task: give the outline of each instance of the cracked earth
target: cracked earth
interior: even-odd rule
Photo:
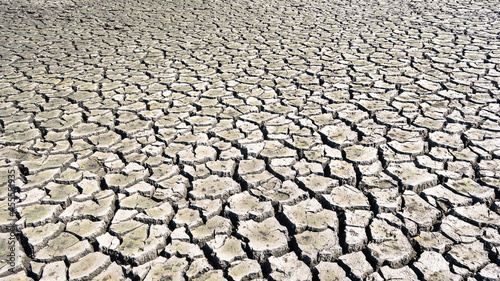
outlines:
[[[0,0],[0,280],[149,280],[500,280],[500,7],[495,1],[443,0],[264,1],[56,0],[46,1]],[[15,233],[15,249],[9,242]]]

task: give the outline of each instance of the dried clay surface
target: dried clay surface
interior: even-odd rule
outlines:
[[[196,281],[225,280],[500,280],[500,8],[498,1],[474,0],[299,0],[134,0],[0,0],[0,280]]]

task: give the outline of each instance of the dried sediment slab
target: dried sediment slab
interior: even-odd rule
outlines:
[[[458,207],[453,210],[453,214],[462,219],[472,224],[480,227],[484,227],[486,226],[495,228],[500,230],[500,215],[493,211],[489,209],[486,205],[482,204],[474,204],[476,205],[462,207]]]
[[[335,211],[323,209],[320,203],[315,199],[309,199],[292,206],[283,206],[283,213],[287,222],[296,233],[300,233],[306,230],[317,231],[323,231],[329,228],[335,231],[338,230],[339,222]]]
[[[179,240],[173,240],[171,244],[167,245],[165,248],[165,253],[169,256],[173,256],[184,257],[190,260],[194,260],[204,258],[204,254],[203,252],[198,245],[183,241]]]
[[[115,193],[111,190],[106,190],[99,192],[94,195],[94,200],[86,200],[82,202],[74,202],[68,207],[59,215],[59,219],[63,221],[69,221],[87,218],[93,220],[99,219],[105,221],[109,221],[113,216],[115,208],[116,197]]]
[[[263,261],[270,256],[280,256],[288,252],[288,230],[283,226],[273,217],[267,219],[262,222],[246,221],[240,223],[237,233],[248,240],[248,245],[252,252],[254,258],[259,261]]]
[[[294,236],[299,249],[301,259],[310,265],[315,265],[322,261],[335,261],[342,253],[342,249],[339,243],[338,233],[335,232],[329,229],[319,232],[305,231]]]
[[[274,210],[272,206],[271,202],[267,201],[263,202],[259,202],[258,198],[251,195],[246,191],[245,192],[233,195],[227,201],[228,205],[226,206],[225,211],[229,216],[233,216],[240,220],[245,220],[252,219],[257,221],[261,221],[270,217],[274,216]]]
[[[209,199],[226,199],[230,196],[240,191],[241,191],[241,186],[231,178],[227,177],[221,177],[212,175],[205,179],[200,179],[193,182],[193,190],[189,192],[190,196],[196,200]]]
[[[475,241],[479,237],[483,234],[483,231],[478,227],[460,219],[454,216],[448,215],[442,220],[440,228],[441,233],[451,240],[455,243],[471,243]]]
[[[222,236],[215,236],[215,238],[206,243],[207,244],[218,263],[222,268],[226,267],[232,263],[237,260],[242,260],[247,257],[246,252],[243,250],[244,242],[233,237],[229,237],[220,235]]]
[[[23,272],[24,269],[29,267],[30,261],[28,257],[25,253],[23,249],[21,244],[16,242],[11,237],[11,233],[0,233],[0,246],[4,247],[5,251],[0,252],[0,256],[1,260],[0,265],[0,278],[4,277],[11,274],[15,272]]]
[[[443,132],[433,132],[429,134],[429,138],[430,142],[438,146],[452,149],[456,151],[461,151],[464,147],[463,141],[461,140],[460,135],[456,134],[450,134]]]
[[[270,277],[274,280],[278,281],[279,280],[294,280],[301,281],[312,280],[312,274],[310,270],[304,262],[300,261],[294,252],[292,252],[287,254],[280,257],[270,257],[269,262],[271,269]]]
[[[322,194],[330,193],[333,188],[339,185],[338,180],[323,176],[315,174],[311,174],[305,177],[298,177],[297,180],[303,188],[311,192],[319,197],[321,193]]]
[[[125,221],[115,226],[117,230],[111,231],[114,235],[112,235],[108,232],[96,238],[99,247],[102,251],[120,255],[120,257],[132,264],[140,265],[155,259],[158,255],[159,249],[165,247],[166,243],[166,238],[170,233],[168,229],[165,225],[149,225],[141,223],[132,223],[129,221]]]
[[[298,153],[294,150],[284,146],[284,145],[277,141],[265,141],[263,150],[261,151],[259,155],[268,161],[270,161],[274,159],[285,158],[296,158]]]
[[[215,161],[217,153],[214,147],[207,146],[203,146],[199,145],[193,150],[183,150],[177,153],[180,164],[195,165],[204,164],[209,161]]]
[[[421,274],[426,280],[462,280],[462,276],[461,276],[450,271],[450,265],[441,254],[434,252],[428,251],[424,251],[420,256],[419,260],[414,263],[417,273]]]
[[[147,173],[143,172],[131,172],[131,173],[127,175],[121,174],[106,174],[105,179],[106,185],[110,188],[119,191],[125,190],[123,189],[130,187],[139,182],[146,179],[147,175]]]
[[[266,168],[266,164],[264,160],[258,159],[251,159],[249,160],[241,160],[239,163],[238,170],[238,174],[241,176],[249,174],[254,174],[263,172]]]
[[[346,255],[340,256],[338,260],[339,263],[342,267],[347,269],[349,273],[349,276],[352,276],[357,279],[363,279],[367,277],[371,273],[375,271],[367,260],[365,255],[361,252],[355,252]]]
[[[208,220],[204,223],[200,223],[199,225],[195,226],[189,228],[189,232],[192,238],[193,243],[202,244],[212,239],[217,235],[229,235],[233,230],[233,226],[230,220],[224,217],[218,216],[214,216]]]
[[[63,232],[65,227],[63,223],[48,223],[41,226],[35,227],[27,227],[21,230],[23,235],[26,240],[27,244],[31,251],[36,252],[46,245],[47,242],[51,239]]]
[[[399,268],[407,264],[415,254],[413,247],[401,230],[391,225],[385,220],[377,218],[373,220],[373,221],[369,228],[370,236],[372,237],[372,241],[367,247],[370,258],[375,261],[378,266],[388,265],[392,268]]]
[[[368,246],[369,256],[376,260],[377,266],[386,265],[390,266],[392,268],[398,268],[404,265],[408,264],[415,254],[410,242],[405,238],[399,235],[398,239],[393,240],[389,240],[381,243],[369,243]]]
[[[219,199],[212,200],[208,199],[204,199],[202,200],[192,201],[190,205],[192,208],[201,211],[201,216],[205,219],[207,220],[221,213],[223,209],[223,205],[221,200]]]
[[[89,242],[85,240],[81,241],[75,236],[67,232],[63,232],[48,242],[46,246],[38,251],[35,255],[35,260],[38,261],[46,262],[62,260],[67,260],[71,262],[75,262],[84,256],[92,251],[92,247]]]
[[[186,273],[186,277],[190,280],[194,280],[196,278],[200,278],[207,275],[207,279],[211,280],[209,276],[212,269],[212,267],[209,263],[207,259],[205,257],[201,257],[203,258],[194,259],[190,264],[189,268]],[[219,279],[222,280],[226,280],[223,278]]]
[[[472,198],[463,196],[459,194],[455,193],[449,189],[446,188],[441,185],[437,185],[437,186],[430,188],[425,189],[422,194],[429,203],[435,207],[438,207],[445,210],[456,207],[470,205],[474,202]]]
[[[331,160],[329,164],[329,168],[331,176],[332,177],[339,180],[343,184],[355,185],[356,179],[356,173],[353,165],[350,163],[346,161],[334,159],[332,160]]]
[[[124,271],[125,271],[123,267],[119,265],[115,262],[113,262],[104,270],[98,275],[94,277],[95,280],[104,281],[109,279],[114,280],[126,280],[125,274]]]
[[[399,193],[398,188],[394,187],[395,188],[375,188],[371,189],[367,192],[368,197],[372,199],[374,202],[376,210],[380,212],[389,212],[394,213],[400,210],[402,203],[402,199]]]
[[[179,258],[174,256],[168,259],[161,257],[154,260],[149,263],[137,268],[134,273],[139,276],[149,281],[165,279],[176,280],[181,280],[181,278],[184,278],[184,273],[188,270],[189,262],[184,258]]]
[[[453,263],[459,266],[467,268],[469,271],[474,272],[486,265],[489,262],[488,253],[484,248],[484,246],[481,242],[477,241],[469,244],[460,244],[452,246],[450,250],[445,256]]]
[[[454,192],[464,196],[472,198],[474,200],[478,200],[485,203],[490,202],[494,199],[495,195],[494,189],[486,186],[483,186],[469,178],[463,178],[463,179],[447,181],[444,185],[447,189],[448,188]]]
[[[230,160],[221,160],[211,161],[206,163],[207,168],[210,170],[211,174],[214,174],[223,177],[232,177],[235,172],[236,164],[237,163],[233,160],[229,159]]]
[[[320,134],[328,140],[328,142],[337,147],[343,147],[351,145],[358,141],[358,137],[357,133],[352,131],[350,127],[342,123],[338,125],[331,125],[325,126],[318,131]]]
[[[191,280],[198,281],[212,281],[227,280],[224,276],[224,274],[222,270],[211,270],[204,273],[200,276],[193,279]]]
[[[254,280],[262,277],[262,272],[261,268],[259,264],[256,260],[248,259],[244,259],[246,260],[239,261],[232,264],[228,270],[228,274],[231,279],[237,281],[250,280]]]
[[[404,163],[398,164],[390,163],[387,169],[387,172],[399,180],[403,187],[411,189],[418,193],[424,189],[430,187],[437,185],[438,179],[436,175],[428,173],[426,170],[417,168],[414,164],[410,163]]]
[[[75,281],[80,280],[84,280],[94,278],[111,264],[110,257],[103,254],[99,252],[95,252],[89,254],[82,258],[77,262],[69,266],[69,280]]]
[[[378,160],[378,151],[376,148],[359,145],[354,145],[344,148],[343,151],[345,152],[346,158],[349,161],[357,164],[368,165],[366,164],[371,164]]]
[[[98,236],[103,235],[106,231],[106,223],[102,221],[93,222],[87,219],[84,219],[80,221],[73,221],[66,224],[66,231],[75,235],[81,238],[88,239],[92,241]]]
[[[379,270],[382,277],[386,280],[398,279],[411,280],[418,280],[418,276],[417,275],[410,267],[406,266],[401,268],[395,269],[392,268],[388,266],[384,266]]]
[[[62,209],[60,205],[33,205],[24,207],[19,210],[21,216],[21,220],[17,222],[18,225],[25,226],[30,226],[32,227],[41,226],[46,223],[51,222],[55,222],[58,215],[61,213]]]
[[[323,194],[320,199],[331,208],[335,210],[354,210],[352,209],[369,210],[370,208],[370,204],[368,198],[364,195],[362,191],[351,186],[347,185],[337,187],[333,188],[329,194]]]
[[[40,279],[40,280],[44,281],[53,280],[65,280],[67,275],[67,268],[64,261],[55,261],[57,262],[48,263],[43,269],[42,275]]]
[[[409,220],[417,224],[420,230],[428,231],[432,229],[434,224],[437,222],[441,215],[441,211],[437,209],[431,205],[415,193],[411,191],[405,191],[403,195],[403,199],[405,203],[405,206],[401,212],[398,212],[398,216],[405,220]]]
[[[500,142],[499,91],[498,8],[493,1],[364,1],[203,1],[107,0],[90,3],[85,0],[41,1],[2,1],[0,20],[3,41],[0,50],[0,241],[8,251],[11,222],[20,230],[16,235],[18,263],[10,273],[6,250],[0,253],[0,280],[6,280],[215,280],[473,280],[498,280],[500,252]]]
[[[478,277],[483,279],[484,280],[494,280],[500,278],[500,266],[499,266],[496,264],[491,263],[486,266],[479,272],[477,274]]]
[[[438,232],[430,232],[424,231],[426,232],[421,232],[419,236],[415,237],[414,240],[423,251],[434,251],[442,254],[446,251],[448,251],[453,242],[442,234]]]
[[[268,181],[262,184],[249,189],[250,194],[263,199],[270,201],[274,204],[287,205],[292,205],[305,199],[308,198],[307,192],[299,188],[297,184],[293,181],[289,180],[282,182],[276,178]]]
[[[320,262],[313,270],[317,272],[319,280],[327,280],[331,281],[340,280],[346,280],[347,276],[346,277],[346,272],[337,263],[327,262]]]

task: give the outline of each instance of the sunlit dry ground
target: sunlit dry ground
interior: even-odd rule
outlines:
[[[272,1],[176,1],[142,0],[0,1],[0,252],[0,280],[343,280],[500,280],[500,123],[500,7],[496,1]],[[11,215],[7,204],[15,202],[15,209]],[[16,195],[8,193],[9,188],[19,191]]]

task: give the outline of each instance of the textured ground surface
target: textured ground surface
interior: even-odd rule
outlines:
[[[0,280],[300,280],[500,280],[500,114],[500,8],[495,1],[273,1],[162,1],[146,0],[56,1],[0,1],[0,257]],[[9,186],[18,190],[14,218],[8,210]],[[11,218],[18,228],[15,252],[9,248]],[[17,257],[14,267],[8,263],[10,253]]]

